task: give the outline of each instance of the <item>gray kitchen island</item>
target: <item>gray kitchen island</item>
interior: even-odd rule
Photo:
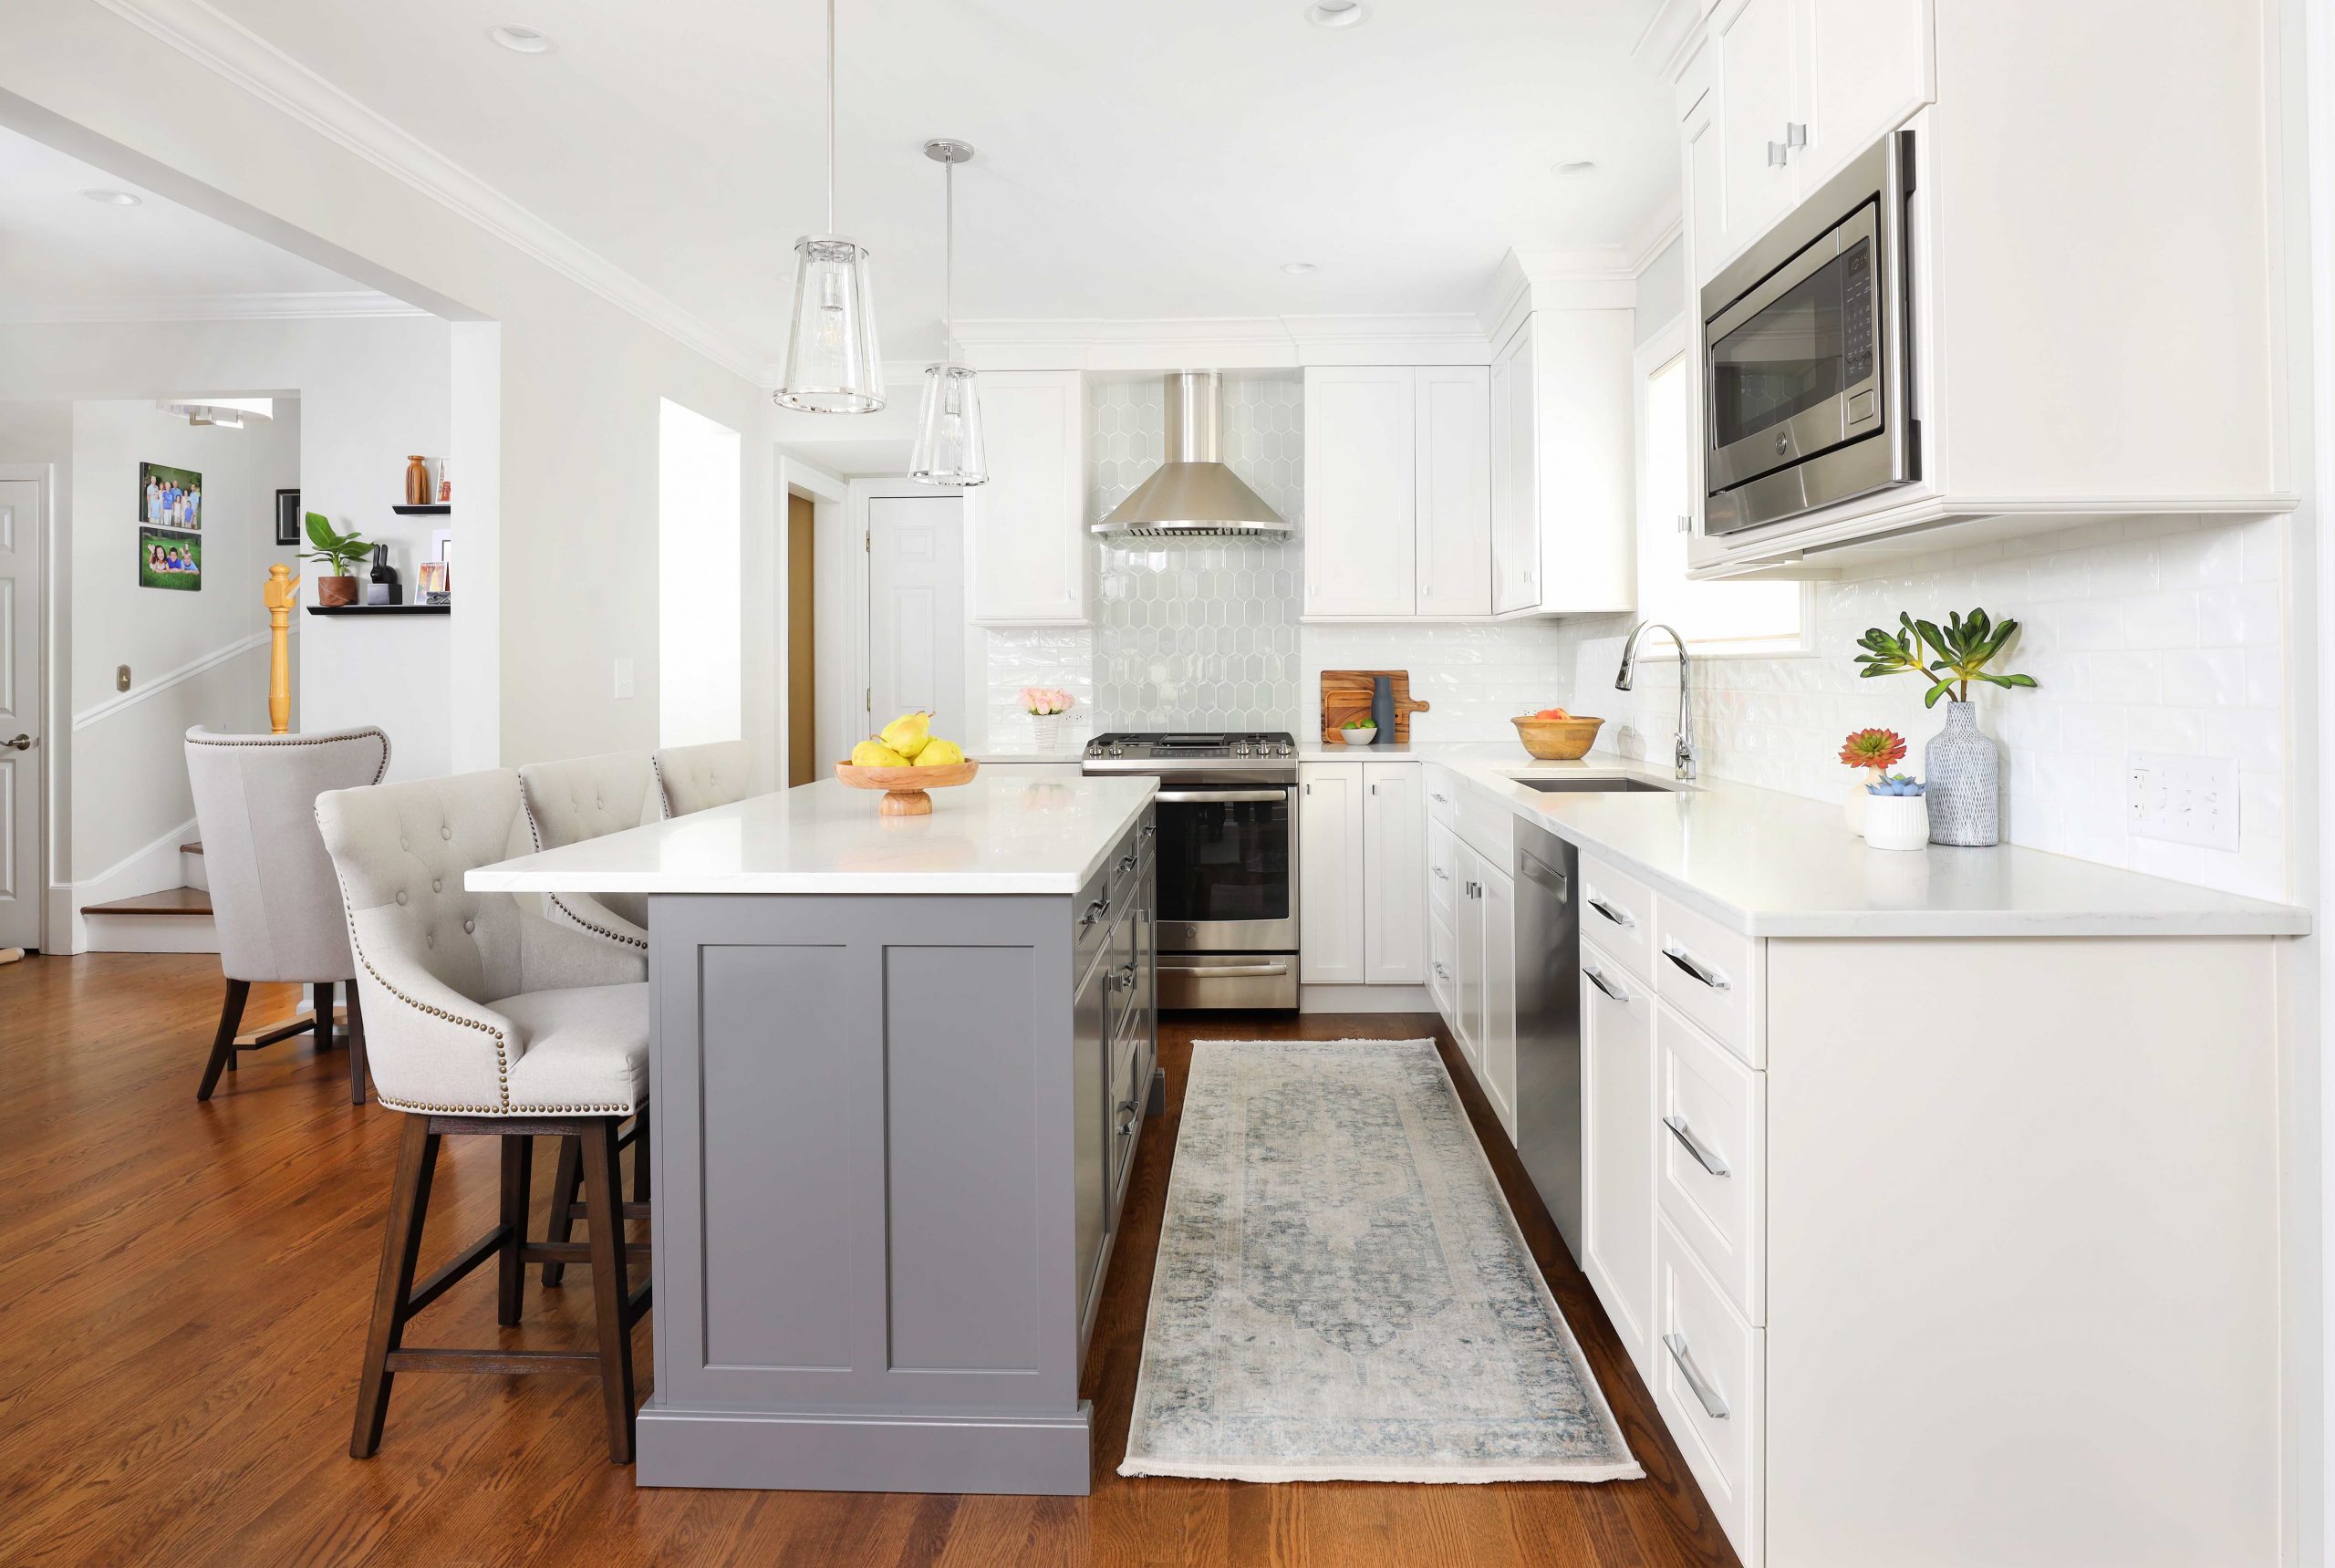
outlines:
[[[649,903],[655,1391],[638,1416],[637,1480],[641,1485],[1084,1495],[1090,1488],[1090,1413],[1077,1385],[1156,1064],[1151,781],[992,766],[965,787],[935,793],[931,816],[881,818],[877,796],[826,781],[484,867],[468,878],[476,890],[642,893]]]

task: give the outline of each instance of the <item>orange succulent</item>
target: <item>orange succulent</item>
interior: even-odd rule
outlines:
[[[1907,744],[1902,736],[1889,730],[1874,728],[1854,732],[1848,735],[1839,754],[1841,763],[1855,768],[1884,770],[1901,761],[1906,755]]]

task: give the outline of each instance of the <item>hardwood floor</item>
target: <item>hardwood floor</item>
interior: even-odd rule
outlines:
[[[597,1386],[589,1379],[410,1376],[400,1380],[379,1456],[358,1463],[345,1452],[401,1115],[348,1103],[341,1055],[317,1056],[307,1036],[249,1054],[207,1105],[192,1099],[222,983],[211,957],[101,955],[0,967],[0,1100],[11,1116],[0,1150],[0,1563],[16,1564],[1060,1564],[1450,1568],[1498,1564],[1663,1568],[1736,1563],[1588,1288],[1510,1154],[1492,1158],[1524,1232],[1648,1473],[1645,1480],[1598,1485],[1254,1485],[1118,1478],[1182,1086],[1192,1038],[1437,1036],[1480,1133],[1491,1116],[1433,1017],[1178,1018],[1162,1030],[1169,1113],[1147,1127],[1085,1379],[1098,1429],[1092,1497],[1067,1499],[641,1490],[607,1461]],[[523,1326],[499,1328],[492,1277],[483,1272],[426,1314],[432,1344],[545,1348],[591,1343],[593,1300],[589,1278],[575,1271],[558,1290],[529,1281]],[[441,1165],[423,1264],[430,1268],[494,1220],[499,1174],[493,1139],[457,1139]],[[295,987],[254,987],[254,1023],[298,1009]],[[654,1313],[635,1340],[647,1395]],[[553,1149],[542,1139],[534,1189],[551,1190]]]

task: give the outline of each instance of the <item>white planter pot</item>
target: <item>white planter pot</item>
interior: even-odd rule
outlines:
[[[1055,753],[1060,748],[1064,714],[1031,714],[1034,749],[1039,754],[1049,755]]]
[[[1869,848],[1914,852],[1925,848],[1930,840],[1930,821],[1926,799],[1921,795],[1866,795],[1863,835]]]

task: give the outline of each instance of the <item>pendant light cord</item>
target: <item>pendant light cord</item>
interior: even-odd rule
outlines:
[[[827,155],[827,217],[826,231],[830,235],[835,233],[835,209],[836,142],[835,129],[836,74],[835,0],[827,0],[826,9],[827,77],[826,128]]]
[[[943,362],[952,368],[955,362],[953,349],[953,183],[955,161],[953,156],[945,165],[944,317]]]

